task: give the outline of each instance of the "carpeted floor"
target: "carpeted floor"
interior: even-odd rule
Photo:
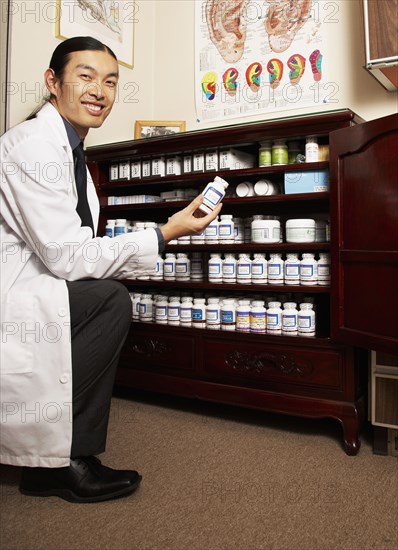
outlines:
[[[130,398],[120,394],[113,400],[108,439],[108,451],[100,457],[108,466],[137,468],[144,476],[139,490],[129,498],[97,504],[75,505],[55,498],[43,499],[23,496],[18,492],[19,468],[1,466],[1,549],[6,550],[89,550],[93,549],[128,550],[394,550],[398,547],[398,462],[396,458],[373,455],[369,433],[363,433],[361,450],[356,457],[347,457],[342,448],[340,427],[337,422],[300,419],[203,403],[137,394]]]

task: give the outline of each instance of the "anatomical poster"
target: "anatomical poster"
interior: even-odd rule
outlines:
[[[196,0],[195,27],[195,95],[198,122],[214,121],[312,106],[321,111],[323,104],[336,102],[337,85],[326,80],[328,58],[325,47],[327,34],[336,30],[338,19],[338,3],[314,0]]]

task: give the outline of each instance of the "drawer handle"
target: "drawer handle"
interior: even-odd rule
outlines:
[[[142,355],[146,355],[144,356],[151,357],[161,355],[172,352],[170,348],[162,342],[154,339],[145,339],[140,342],[132,345],[132,351],[137,354]]]
[[[276,370],[286,375],[306,376],[311,375],[314,369],[311,362],[302,360],[296,361],[293,355],[265,353],[256,354],[254,353],[234,351],[225,356],[225,364],[234,370],[245,373],[250,372],[265,373],[271,370]]]

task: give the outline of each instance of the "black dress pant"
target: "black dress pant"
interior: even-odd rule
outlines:
[[[132,315],[132,306],[128,291],[121,283],[111,280],[83,280],[67,282],[69,297],[71,321],[73,390],[73,421],[71,458],[100,454],[105,450],[107,430],[113,386],[118,359],[129,329]]]

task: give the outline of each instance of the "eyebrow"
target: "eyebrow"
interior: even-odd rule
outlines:
[[[92,71],[96,73],[97,73],[96,69],[88,65],[84,64],[79,64],[74,68],[79,69],[83,69]],[[114,77],[119,78],[119,73],[117,72],[113,72],[106,75],[107,79],[109,77]]]

